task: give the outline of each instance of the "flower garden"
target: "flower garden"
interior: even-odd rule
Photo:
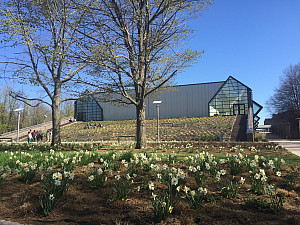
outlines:
[[[235,116],[227,116],[225,117],[206,117],[184,118],[160,119],[160,140],[165,141],[170,141],[195,140],[210,141],[219,139],[219,134],[224,133],[228,137],[230,133]],[[135,134],[135,120],[129,120],[127,121],[101,121],[102,128],[97,127],[97,128],[84,129],[87,124],[93,125],[98,122],[78,122],[66,127],[62,131],[62,141],[85,141],[89,140],[94,141],[100,141],[104,140],[113,141],[117,141],[119,136],[123,136]],[[146,120],[146,129],[148,142],[157,140],[156,135],[157,131],[156,119]]]
[[[133,121],[103,122],[103,128],[82,129],[86,123],[76,123],[62,129],[62,137],[66,142],[59,146],[52,147],[46,143],[0,144],[0,219],[28,224],[229,224],[300,224],[300,191],[299,180],[300,158],[277,145],[266,142],[249,143],[245,142],[236,143],[212,141],[220,132],[229,134],[232,122],[230,117],[215,117],[213,118],[186,118],[161,121],[162,138],[169,141],[157,142],[149,141],[147,147],[141,150],[134,149],[134,142],[116,142],[118,136],[130,134],[135,130]],[[148,140],[156,140],[155,121],[147,121]],[[202,141],[178,141],[178,135],[194,135]],[[72,136],[87,136],[94,137],[90,142],[72,142]],[[110,141],[96,141],[101,137]]]
[[[116,143],[107,151],[107,145],[96,143],[72,144],[72,151],[64,151],[57,149],[46,149],[43,144],[35,145],[19,145],[19,149],[8,150],[0,152],[0,218],[6,220],[29,224],[151,224],[159,223],[166,224],[298,224],[300,220],[299,199],[299,158],[278,146],[267,143],[231,143],[175,142],[155,143],[149,144],[149,148],[139,152],[134,151],[132,143]],[[2,145],[1,149],[9,148],[9,145]],[[71,145],[64,145],[65,150]]]

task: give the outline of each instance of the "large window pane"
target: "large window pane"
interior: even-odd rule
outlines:
[[[248,95],[248,90],[246,86],[243,85],[234,79],[230,77],[225,83],[219,91],[210,102],[209,104],[210,116],[212,116],[216,114],[227,115],[233,115],[238,113],[241,114],[247,114],[248,112],[248,98],[247,93]],[[232,105],[236,105],[235,109]]]

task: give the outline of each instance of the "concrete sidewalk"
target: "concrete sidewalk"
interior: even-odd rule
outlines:
[[[266,137],[268,140],[268,141],[276,143],[281,146],[283,147],[294,154],[300,156],[300,141],[291,141],[287,139],[283,139],[271,133],[267,133]]]
[[[45,131],[49,129],[52,129],[52,121],[36,125],[29,127],[23,128],[19,130],[19,140],[22,141],[22,139],[26,141],[27,141],[27,137],[29,129],[30,130],[41,130]],[[15,141],[16,143],[17,135],[17,130],[9,132],[8,133],[0,134],[0,138],[12,138],[14,143]],[[64,126],[70,125],[77,122],[74,122],[70,123],[69,121],[70,117],[62,119],[61,120],[61,127]],[[74,118],[71,119],[74,121]]]
[[[16,222],[11,222],[3,220],[0,219],[0,225],[23,225],[21,224],[20,224]]]

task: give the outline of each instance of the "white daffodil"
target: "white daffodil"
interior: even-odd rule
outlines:
[[[149,182],[149,186],[148,184],[150,190],[154,190],[154,185],[152,181],[150,184]]]
[[[157,196],[158,195],[156,195],[152,192],[152,195],[151,197],[154,201]]]
[[[227,170],[224,169],[220,170],[221,175],[223,175],[223,177],[226,173],[226,171]]]
[[[55,198],[53,194],[51,194],[50,193],[49,198],[51,201],[55,199],[53,198]]]
[[[242,184],[244,184],[245,180],[245,178],[241,177],[240,182]]]
[[[98,175],[104,174],[103,173],[103,172],[102,168],[99,167],[97,170]]]
[[[281,172],[279,171],[277,171],[276,174],[277,176],[281,176]]]
[[[175,186],[178,184],[178,178],[177,177],[173,177],[171,181],[171,184]]]
[[[56,186],[60,186],[61,185],[61,181],[59,180],[55,180],[55,184]]]
[[[183,190],[186,194],[189,190],[189,189],[186,185]]]
[[[94,176],[92,175],[88,177],[88,179],[90,182],[94,180]]]

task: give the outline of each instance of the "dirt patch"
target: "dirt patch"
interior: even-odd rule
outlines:
[[[151,196],[151,191],[147,188],[149,182],[153,180],[160,191],[167,190],[166,186],[159,183],[153,178],[153,172],[148,172],[140,175],[133,181],[128,199],[124,201],[120,200],[111,201],[111,196],[114,179],[109,179],[103,188],[95,190],[90,189],[87,182],[87,173],[83,171],[83,167],[76,167],[75,172],[76,176],[72,184],[60,203],[47,217],[43,216],[41,208],[39,204],[39,196],[44,194],[40,181],[41,173],[37,174],[31,184],[25,184],[20,181],[20,175],[15,175],[8,178],[1,188],[0,197],[0,218],[4,220],[18,222],[24,224],[66,224],[70,225],[117,224],[155,224],[154,214],[150,206]],[[299,173],[299,167],[284,167],[282,171],[282,177],[273,176],[272,171],[265,170],[270,178],[269,182],[279,187],[278,192],[284,196],[284,208],[275,214],[268,209],[256,207],[250,207],[245,204],[250,195],[256,198],[267,199],[265,195],[257,195],[250,192],[250,180],[248,171],[244,170],[236,179],[240,179],[241,176],[246,177],[246,182],[244,186],[240,188],[236,199],[228,198],[222,198],[220,194],[220,189],[210,176],[202,186],[208,188],[208,194],[198,210],[193,210],[186,201],[182,200],[177,205],[168,219],[160,224],[215,224],[219,225],[242,224],[262,224],[267,225],[300,224],[300,209],[299,186],[290,191],[285,177],[292,171]],[[198,187],[193,177],[189,176],[186,180],[185,184],[192,188]],[[171,164],[170,167],[181,168],[188,173],[188,167],[182,163]],[[127,170],[121,170],[120,172],[112,171],[113,175],[119,174],[124,177]]]

